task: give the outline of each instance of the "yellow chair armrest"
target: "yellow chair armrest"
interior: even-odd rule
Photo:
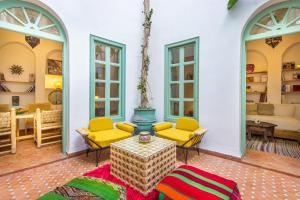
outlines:
[[[161,122],[159,123],[153,124],[153,130],[155,131],[159,131],[171,128],[173,127],[173,123],[169,122]]]
[[[116,122],[116,127],[121,130],[131,133],[134,131],[135,127],[136,126],[129,125],[129,124],[125,122],[126,123],[119,122],[117,124]]]
[[[207,129],[205,128],[199,128],[193,132],[195,133],[193,134],[198,135],[204,135],[207,131]]]
[[[123,122],[123,123],[133,127],[136,128],[138,126],[136,124],[129,122],[125,122],[127,121]]]
[[[80,128],[76,130],[80,135],[84,136],[88,136],[90,132],[88,129],[84,128]]]

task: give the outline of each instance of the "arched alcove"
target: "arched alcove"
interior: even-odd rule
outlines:
[[[14,0],[2,0],[0,3],[0,28],[8,30],[51,40],[61,42],[63,47],[62,54],[63,52],[62,66],[63,64],[63,100],[63,152],[68,152],[69,120],[69,105],[69,92],[68,51],[68,47],[67,32],[62,20],[58,16],[53,9],[50,8],[45,4],[37,0],[28,0],[24,1]]]
[[[268,61],[266,57],[263,53],[258,50],[248,50],[247,53],[247,64],[254,64],[255,66],[255,70],[258,71],[267,71],[268,69]]]
[[[25,45],[21,43],[15,42],[10,42],[0,47],[0,52],[1,68],[3,69],[2,73],[4,73],[6,81],[29,81],[29,74],[35,73],[35,56],[31,49],[29,48]],[[22,66],[22,67],[24,71],[23,73],[19,75],[15,75],[11,74],[9,68],[13,65],[17,65]]]
[[[269,1],[262,5],[255,11],[253,13],[245,25],[242,32],[241,61],[241,93],[240,97],[241,101],[240,132],[240,146],[241,154],[244,155],[246,148],[246,67],[247,61],[246,42],[248,41],[262,39],[284,35],[294,33],[300,32],[300,12],[298,12],[300,8],[300,0],[295,0],[283,1],[279,0],[275,1]]]
[[[300,51],[300,42],[296,42],[298,43],[295,43],[288,47],[283,54],[282,58],[282,62],[289,62],[294,61],[296,63],[300,63],[300,55],[299,57]]]

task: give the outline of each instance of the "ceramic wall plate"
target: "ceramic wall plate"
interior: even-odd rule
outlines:
[[[50,92],[48,96],[48,99],[51,104],[56,105],[61,105],[62,103],[62,90],[55,90],[51,92]]]

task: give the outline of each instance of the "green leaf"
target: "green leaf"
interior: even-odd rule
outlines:
[[[228,10],[229,10],[234,7],[234,5],[239,1],[237,0],[229,0],[227,6]]]

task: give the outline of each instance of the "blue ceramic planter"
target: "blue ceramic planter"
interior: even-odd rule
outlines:
[[[142,131],[148,131],[152,133],[153,134],[152,128],[152,124],[156,122],[155,109],[151,108],[136,108],[134,111],[133,122],[138,126],[137,130],[137,134]]]

